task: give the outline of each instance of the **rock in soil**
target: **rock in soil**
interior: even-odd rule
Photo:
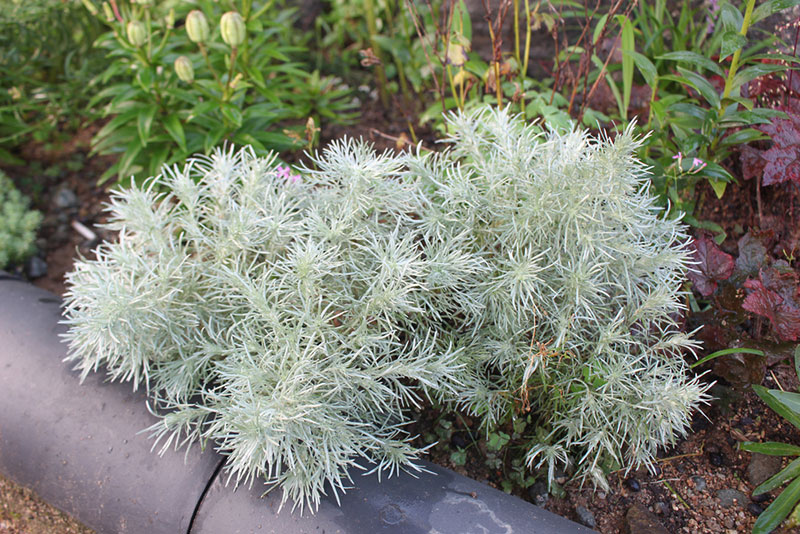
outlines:
[[[695,488],[697,492],[705,492],[707,489],[707,484],[704,478],[700,476],[693,476],[692,478]]]
[[[771,456],[757,453],[753,453],[747,468],[747,480],[754,486],[758,486],[780,470],[782,464],[780,456]]]
[[[543,506],[547,503],[548,499],[548,491],[547,484],[543,482],[535,482],[528,490],[529,495],[534,502],[538,506]]]
[[[628,509],[625,518],[625,523],[623,532],[626,534],[669,534],[665,527],[659,521],[655,515],[639,504],[635,504]]]
[[[596,524],[595,517],[586,507],[578,505],[575,510],[577,515],[578,522],[590,528],[595,528]]]
[[[31,279],[39,278],[45,276],[47,273],[48,265],[44,260],[37,256],[33,256],[28,259],[25,265],[25,269],[27,276]]]
[[[744,507],[750,500],[741,492],[734,489],[722,489],[717,492],[717,497],[720,501],[721,506],[728,508],[737,505]]]

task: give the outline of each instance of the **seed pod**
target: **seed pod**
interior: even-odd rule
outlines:
[[[210,32],[208,22],[202,11],[198,10],[192,10],[187,16],[185,23],[186,30],[190,40],[196,43],[203,43],[209,38]]]
[[[221,35],[224,42],[233,48],[236,48],[244,42],[246,35],[246,29],[244,20],[238,12],[233,11],[223,14],[221,19],[220,26]]]
[[[174,63],[175,72],[180,80],[186,83],[192,83],[194,80],[194,70],[190,59],[185,56],[179,56]]]
[[[128,23],[126,29],[127,36],[130,43],[137,48],[143,46],[146,41],[147,35],[146,29],[143,23],[139,21],[133,20]]]

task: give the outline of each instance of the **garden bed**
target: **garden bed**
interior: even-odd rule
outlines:
[[[638,510],[645,509],[669,532],[748,532],[758,514],[771,501],[749,497],[759,478],[750,475],[751,454],[737,450],[737,442],[746,439],[757,441],[800,441],[797,431],[763,405],[751,391],[726,385],[715,388],[716,400],[703,416],[697,413],[690,436],[669,451],[663,451],[658,473],[637,472],[630,475],[612,474],[610,491],[595,491],[590,485],[582,488],[573,483],[566,483],[562,497],[548,496],[541,483],[525,488],[514,488],[516,495],[573,520],[583,521],[604,533],[626,532],[627,524]],[[101,172],[104,160],[85,157],[86,146],[76,145],[72,152],[61,155],[66,161],[83,161],[84,165],[56,176],[53,181],[59,188],[45,187],[35,206],[45,213],[45,239],[40,243],[49,273],[33,280],[38,287],[63,293],[63,273],[71,269],[75,250],[88,256],[98,241],[88,239],[72,226],[76,220],[102,238],[113,238],[96,227],[106,219],[101,209],[107,197],[86,173]],[[436,432],[442,421],[436,411],[420,413],[420,423],[413,429],[422,436],[433,433],[443,443],[432,451],[431,460],[464,475],[502,489],[506,471],[489,468],[485,459],[485,445],[472,445],[469,439],[464,419],[453,420],[444,440]],[[710,196],[704,210],[721,222],[731,235],[753,225],[755,212],[743,208],[753,182],[747,182],[731,191],[730,198],[742,198],[741,205],[718,203]],[[392,148],[396,131],[386,122],[375,121],[351,129],[385,148]],[[780,362],[772,368],[765,384],[790,390],[798,385],[788,362]],[[791,211],[792,196],[773,198],[773,192],[767,191],[764,196],[768,216],[778,221],[786,221],[777,216]],[[462,466],[453,462],[452,454],[462,449],[467,452]],[[65,188],[75,195],[73,202],[65,209],[59,198],[73,196],[63,192]],[[53,161],[43,156],[41,165],[46,169]],[[26,170],[10,169],[18,176]],[[730,496],[746,496],[733,502]],[[41,514],[40,508],[31,508],[34,513]],[[729,240],[722,247],[730,251]],[[26,181],[22,178],[19,182],[24,189]],[[774,462],[768,469],[777,470]]]

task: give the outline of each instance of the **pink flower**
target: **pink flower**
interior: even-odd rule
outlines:
[[[276,170],[276,174],[279,179],[283,179],[292,184],[296,184],[300,182],[301,178],[300,175],[292,174],[290,167],[286,166],[278,166]]]
[[[697,168],[698,171],[705,167],[708,164],[702,160],[698,158],[693,158],[692,163],[692,168],[698,167]]]

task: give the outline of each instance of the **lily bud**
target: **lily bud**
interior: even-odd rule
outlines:
[[[233,48],[236,48],[244,42],[246,35],[246,29],[244,20],[238,12],[233,11],[223,14],[221,19],[220,26],[221,35],[224,42]]]
[[[153,1],[154,0],[135,0],[135,4],[136,3],[145,7],[149,7],[152,5]]]
[[[184,56],[179,56],[174,63],[174,67],[177,75],[180,80],[186,83],[192,83],[194,80],[194,72],[192,64],[188,57]]]
[[[127,23],[126,31],[129,42],[136,47],[142,47],[146,41],[147,35],[146,29],[143,23],[139,21],[134,20]]]
[[[105,2],[102,7],[103,7],[103,11],[106,18],[107,22],[113,22],[115,18],[111,7],[108,2]]]
[[[175,12],[174,8],[169,10],[169,12],[166,18],[166,28],[171,31],[174,27],[175,21]]]
[[[185,24],[186,30],[190,40],[196,43],[202,43],[209,39],[210,31],[208,22],[202,11],[198,10],[192,10],[187,16]]]

